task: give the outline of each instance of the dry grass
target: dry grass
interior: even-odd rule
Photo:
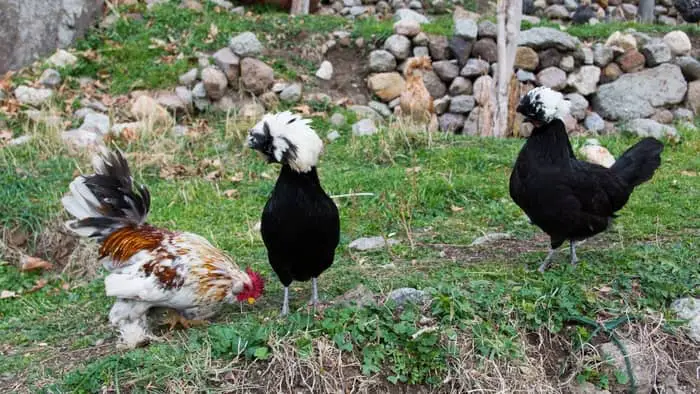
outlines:
[[[89,281],[98,277],[100,267],[97,263],[98,249],[97,244],[91,241],[77,238],[66,230],[60,217],[45,225],[39,233],[27,234],[18,229],[0,228],[0,254],[4,259],[19,266],[23,256],[29,256],[38,257],[54,263],[53,271],[68,278],[81,278],[81,281]]]

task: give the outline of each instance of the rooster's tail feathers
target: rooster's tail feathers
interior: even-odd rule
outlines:
[[[660,155],[664,148],[663,144],[656,139],[651,137],[646,137],[623,153],[610,169],[626,182],[631,187],[635,187],[651,179],[656,169],[660,166],[661,160]]]
[[[119,228],[130,226],[137,226],[145,223],[150,207],[150,194],[144,186],[138,186],[135,191],[128,163],[120,151],[110,151],[104,148],[101,152],[93,158],[94,175],[80,176],[73,180],[69,187],[70,191],[62,200],[63,206],[74,219],[66,222],[66,226],[72,231],[81,236],[103,238]]]

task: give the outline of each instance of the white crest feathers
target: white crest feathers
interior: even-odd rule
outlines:
[[[316,133],[309,125],[310,121],[288,111],[275,114],[266,114],[261,121],[256,124],[252,129],[252,133],[261,135],[265,134],[264,126],[267,124],[272,141],[274,158],[280,163],[286,155],[288,165],[293,169],[299,172],[307,172],[317,165],[319,157],[323,150],[323,143]]]
[[[544,86],[540,86],[529,91],[527,95],[531,97],[531,102],[542,110],[543,114],[543,121],[549,122],[555,119],[562,119],[569,114],[571,105],[570,101],[566,100],[561,93]]]

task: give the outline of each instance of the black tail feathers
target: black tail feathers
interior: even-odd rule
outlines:
[[[629,186],[633,188],[651,179],[654,173],[661,163],[661,153],[664,148],[663,144],[655,138],[646,137],[623,153],[610,169],[626,182]]]
[[[127,226],[136,226],[145,223],[150,207],[150,194],[144,186],[138,186],[135,191],[128,163],[120,151],[111,151],[104,149],[93,158],[94,175],[80,176],[70,183],[70,192],[62,200],[64,207],[75,219],[66,222],[67,228],[82,236],[103,238],[118,229]]]

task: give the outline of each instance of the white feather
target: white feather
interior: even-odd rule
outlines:
[[[564,96],[559,92],[553,90],[547,87],[542,86],[533,89],[527,93],[532,97],[538,97],[534,101],[544,110],[544,121],[549,122],[555,119],[562,119],[569,114],[571,105],[570,101],[564,99]]]
[[[299,172],[307,172],[317,165],[319,157],[323,150],[323,143],[314,130],[309,126],[310,120],[302,118],[288,111],[275,114],[266,114],[263,118],[252,130],[253,133],[264,134],[263,128],[266,122],[268,126],[273,140],[274,156],[279,162],[287,150],[290,149],[290,144],[294,146],[296,155],[288,164],[295,170]]]
[[[74,217],[78,219],[82,219],[89,216],[90,212],[86,211],[83,205],[79,203],[75,197],[71,195],[65,195],[61,200],[62,204],[67,211]]]
[[[74,227],[73,226],[78,220],[71,220],[64,223],[65,227],[70,231],[82,237],[89,237],[96,233],[101,231],[101,229],[94,227],[90,226]]]
[[[84,183],[86,178],[78,177],[69,184],[70,195],[65,196],[62,201],[67,211],[77,219],[83,219],[87,217],[98,216],[102,215],[95,209],[100,205],[97,199],[87,187]]]

